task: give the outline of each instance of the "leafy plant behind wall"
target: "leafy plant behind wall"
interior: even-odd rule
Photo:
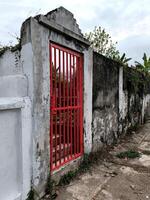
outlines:
[[[119,55],[119,51],[116,48],[116,46],[117,42],[113,43],[113,42],[110,35],[107,33],[106,32],[104,28],[103,30],[103,28],[99,26],[100,27],[95,27],[93,31],[85,34],[85,38],[90,42],[92,48],[97,52],[109,58],[110,58],[114,59],[113,58]]]
[[[100,27],[95,27],[93,31],[85,34],[85,38],[90,41],[91,46],[96,52],[101,54],[107,57],[117,61],[124,65],[128,65],[128,61],[132,60],[130,59],[132,58],[126,58],[125,52],[123,55],[120,55],[120,52],[116,49],[117,42],[113,42],[111,37],[105,30],[105,29],[99,26]]]
[[[138,70],[143,72],[148,73],[150,72],[150,57],[147,57],[146,53],[144,53],[142,60],[143,58],[143,64],[140,63],[136,61],[135,63],[136,67]]]
[[[124,65],[128,65],[128,62],[133,58],[127,58],[125,53],[123,53],[121,57],[121,55],[116,56],[114,59]]]

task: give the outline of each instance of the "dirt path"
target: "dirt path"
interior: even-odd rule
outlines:
[[[96,165],[92,166],[92,169],[88,172],[82,175],[73,181],[67,186],[61,188],[56,199],[57,200],[141,200],[150,199],[150,121],[146,121],[148,122],[136,132],[122,140],[121,142],[107,153],[105,158],[99,161]],[[122,159],[115,157],[118,153],[131,150],[131,149],[140,152],[140,157],[132,159],[124,158],[126,159]]]

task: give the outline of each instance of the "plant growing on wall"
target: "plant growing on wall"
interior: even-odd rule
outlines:
[[[21,45],[20,42],[14,46],[10,45],[6,45],[4,46],[0,44],[0,56],[1,56],[8,50],[12,51],[13,53],[13,51],[20,50],[21,49]]]
[[[146,53],[144,53],[142,60],[143,58],[143,64],[140,63],[136,61],[135,64],[136,64],[136,68],[140,71],[145,72],[145,73],[150,72],[150,57],[147,57]]]

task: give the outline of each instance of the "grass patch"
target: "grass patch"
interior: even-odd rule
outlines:
[[[56,193],[56,189],[55,191],[56,187],[55,189],[56,182],[52,179],[50,174],[49,173],[46,186],[45,190],[45,194],[50,196],[50,199],[55,199],[57,195]]]
[[[92,164],[96,163],[98,160],[99,154],[97,153],[93,153],[89,154],[85,154],[84,153],[83,158],[78,168],[79,169],[73,170],[75,171],[70,171],[66,174],[62,176],[60,180],[58,185],[62,186],[63,185],[67,185],[76,177],[77,177],[78,174],[87,172],[91,168]]]
[[[92,162],[91,155],[85,154],[84,153],[83,159],[80,164],[78,170],[78,172],[85,172],[89,170],[91,166]]]
[[[131,135],[139,129],[139,125],[137,124],[130,126],[127,130],[126,134],[129,135]]]
[[[116,157],[117,157],[121,159],[128,158],[132,159],[140,157],[140,153],[137,151],[132,150],[128,150],[128,151],[121,152],[116,155]]]
[[[32,185],[31,188],[28,194],[27,193],[27,197],[26,200],[34,200],[40,197],[38,193],[34,188]]]
[[[62,176],[59,182],[60,187],[61,186],[63,185],[67,185],[76,177],[77,173],[77,170],[73,171],[70,171],[66,174]]]

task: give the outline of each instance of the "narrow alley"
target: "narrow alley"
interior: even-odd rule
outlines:
[[[132,131],[132,134],[125,137],[115,146],[108,152],[105,152],[106,157],[99,160],[98,163],[93,165],[90,171],[78,177],[68,185],[63,187],[58,191],[58,195],[57,200],[139,200],[150,199],[150,120],[148,120],[146,124],[139,128],[137,132]],[[139,153],[138,157],[133,159],[125,157],[124,159],[119,158],[115,155],[121,155],[120,152],[128,152],[132,150]]]

